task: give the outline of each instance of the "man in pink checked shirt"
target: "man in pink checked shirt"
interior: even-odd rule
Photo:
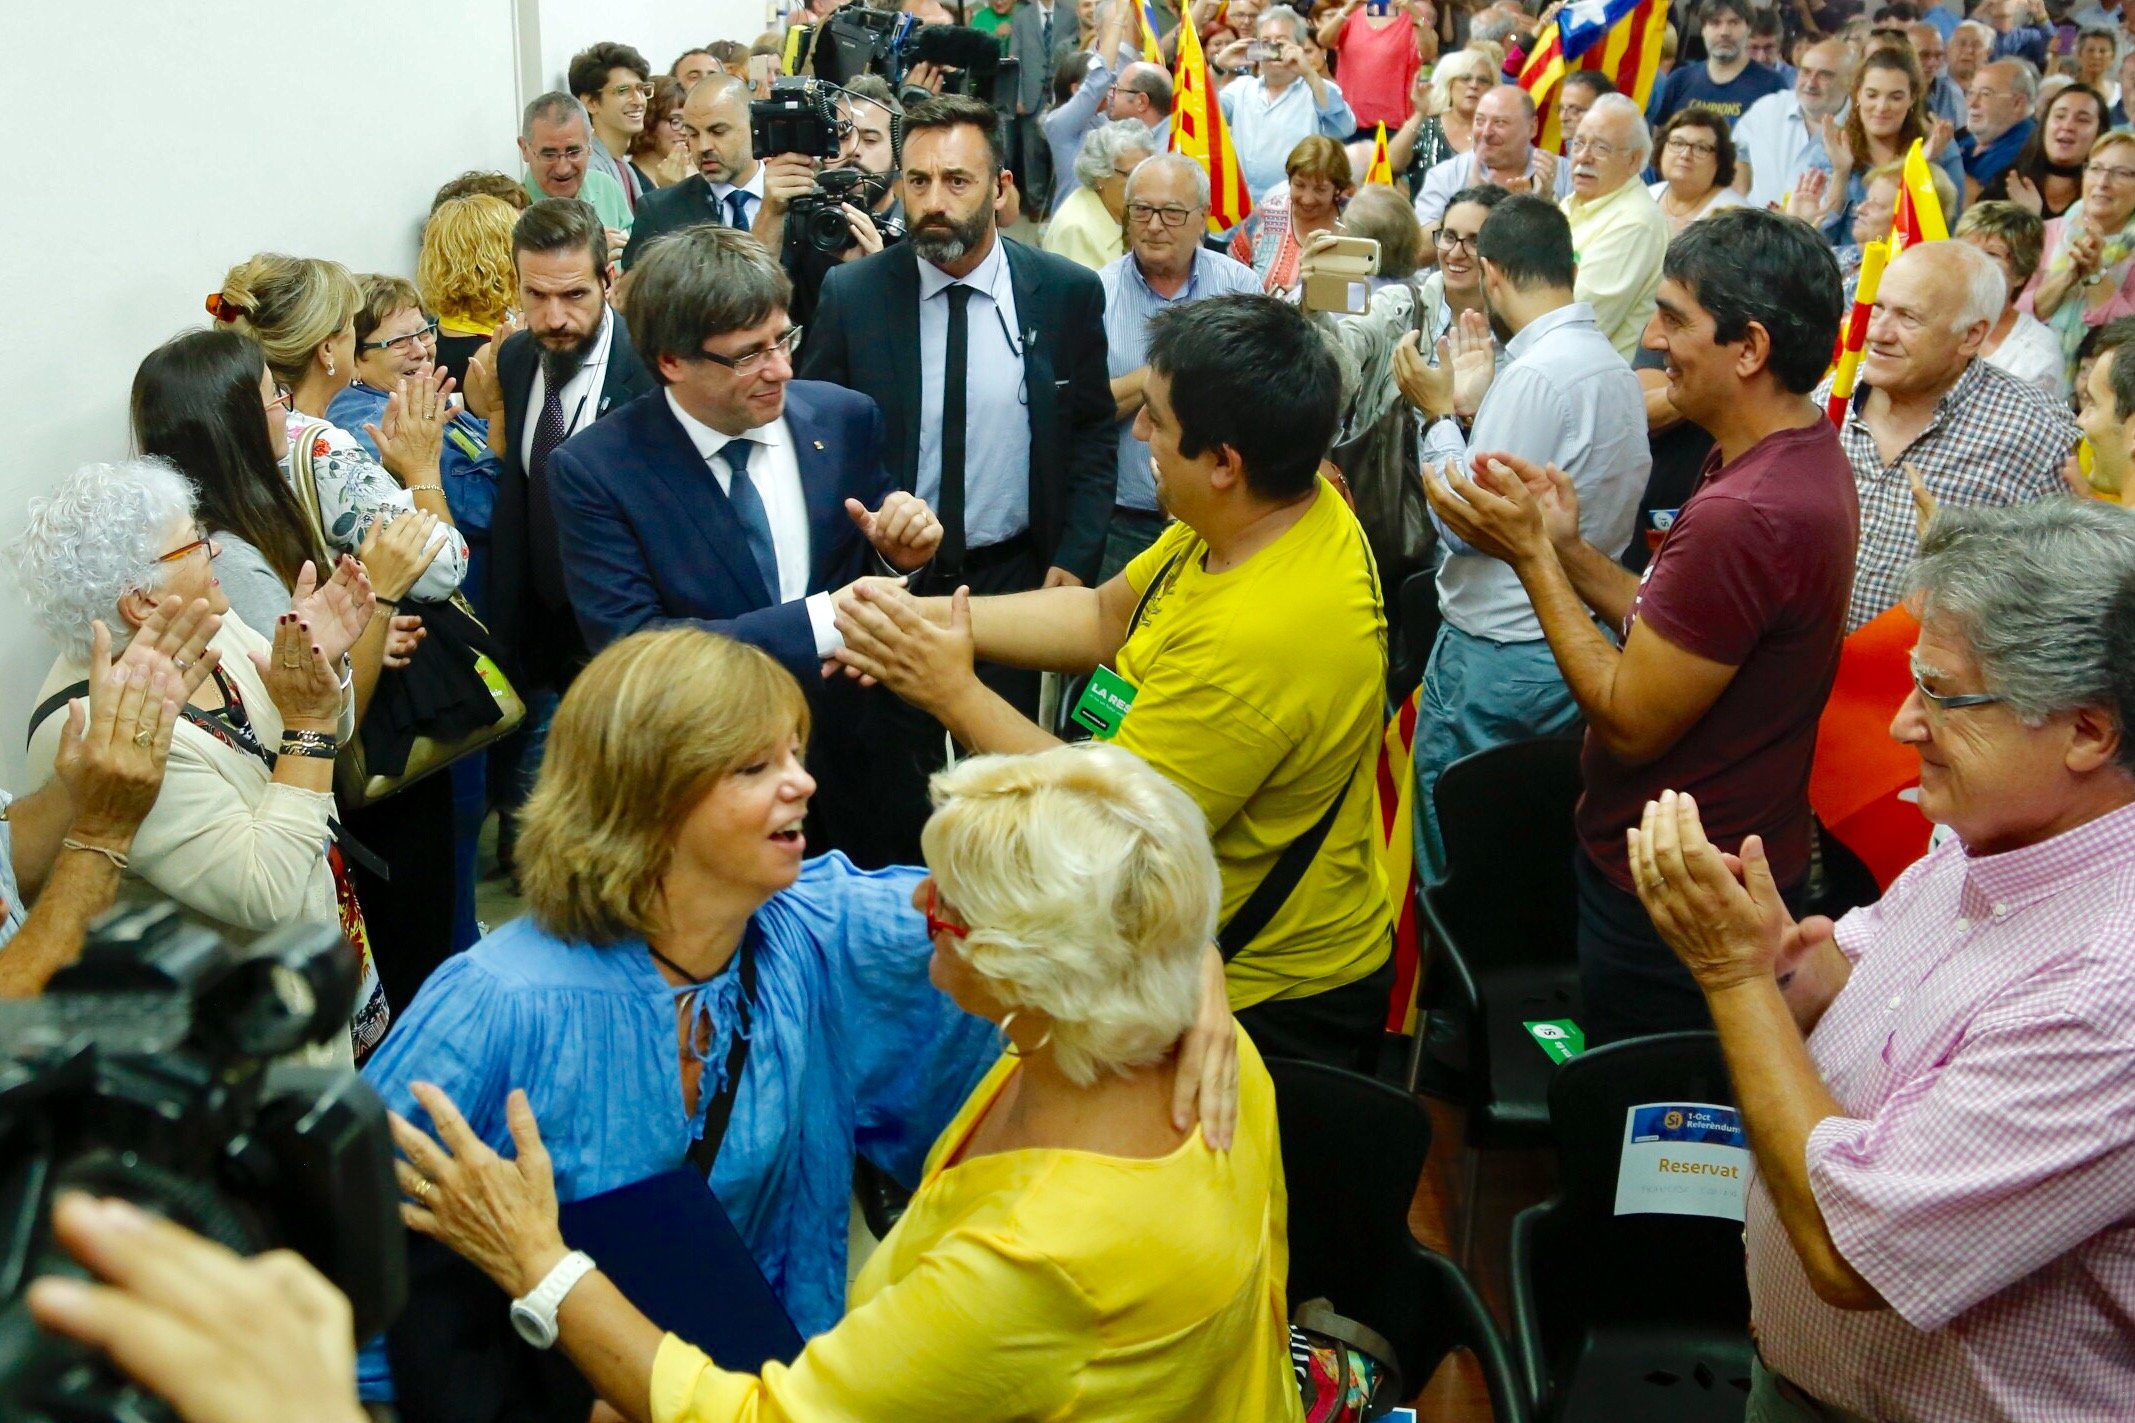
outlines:
[[[1891,735],[1919,751],[1922,811],[1956,833],[1901,876],[1880,902],[1841,919],[1789,919],[1756,836],[1728,856],[1706,842],[1693,801],[1666,791],[1627,837],[1639,898],[1706,994],[1755,1155],[1745,1233],[1758,1360],[1748,1423],[1879,1420],[2052,1423],[2135,1418],[2135,1025],[2135,515],[2103,505],[2059,499],[2017,508],[1946,510],[1931,524],[1912,574],[1922,628],[1913,654],[1916,690],[1897,711]]]

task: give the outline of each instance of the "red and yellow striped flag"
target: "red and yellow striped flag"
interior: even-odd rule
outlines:
[[[1413,828],[1415,788],[1413,748],[1420,705],[1420,687],[1387,719],[1377,771],[1380,838],[1378,848],[1395,923],[1393,958],[1397,976],[1389,1000],[1386,1031],[1397,1033],[1414,1032],[1420,960],[1420,943],[1417,920]]]
[[[1211,201],[1208,228],[1213,233],[1225,232],[1244,220],[1252,210],[1251,198],[1229,136],[1206,59],[1194,24],[1182,23],[1179,28],[1171,150],[1199,161],[1210,178]]]
[[[1894,212],[1889,255],[1894,257],[1908,246],[1921,242],[1947,240],[1949,232],[1924,151],[1923,140],[1915,138],[1905,158],[1902,184]]]
[[[1660,54],[1667,23],[1667,6],[1660,0],[1608,0],[1599,16],[1585,17],[1567,7],[1553,23],[1540,32],[1517,80],[1535,103],[1540,124],[1537,143],[1549,152],[1561,152],[1566,135],[1562,134],[1556,101],[1557,89],[1565,75],[1575,69],[1597,70],[1607,75],[1620,92],[1632,98],[1642,110],[1647,106],[1657,77]]]
[[[1363,180],[1364,185],[1379,184],[1391,186],[1394,181],[1390,161],[1386,128],[1384,120],[1377,123],[1372,156]]]
[[[1161,66],[1163,61],[1159,43],[1158,21],[1152,6],[1147,0],[1136,0],[1137,28],[1140,32],[1142,53],[1146,61]],[[1113,62],[1113,56],[1103,56],[1108,65]]]

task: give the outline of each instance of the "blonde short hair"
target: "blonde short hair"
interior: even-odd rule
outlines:
[[[1069,1081],[1089,1086],[1103,1070],[1122,1071],[1158,1061],[1193,1021],[1199,1000],[1203,957],[1215,931],[1222,888],[1203,813],[1186,794],[1130,753],[1115,747],[1085,743],[1025,756],[975,756],[935,776],[930,789],[937,808],[922,834],[925,859],[945,898],[970,927],[953,947],[1007,1005],[1041,1012],[1051,1022],[1054,1060]]]
[[[362,305],[362,295],[352,274],[338,262],[263,252],[229,270],[220,289],[217,315],[257,341],[269,366],[279,380],[295,387],[318,349],[349,326]]]
[[[485,194],[452,199],[440,205],[425,224],[415,277],[425,305],[437,316],[480,326],[496,326],[515,301],[517,291],[512,232],[519,213],[503,200]]]
[[[1450,107],[1452,86],[1457,79],[1468,77],[1481,78],[1494,84],[1498,80],[1488,57],[1472,49],[1455,51],[1442,57],[1433,69],[1430,78],[1433,111],[1442,114]]]
[[[809,709],[798,683],[772,657],[758,649],[697,628],[682,627],[635,633],[606,648],[576,677],[553,719],[537,784],[523,811],[518,854],[522,886],[531,911],[543,931],[570,941],[604,946],[660,930],[662,885],[671,861],[675,836],[684,819],[722,777],[791,737],[809,735]]]

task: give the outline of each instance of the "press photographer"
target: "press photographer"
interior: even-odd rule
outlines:
[[[894,203],[895,170],[894,116],[890,116],[890,153],[875,145],[876,160],[889,159],[879,172],[863,166],[853,97],[821,79],[795,78],[777,81],[769,97],[750,103],[750,142],[754,153],[771,155],[763,160],[763,206],[753,225],[756,236],[778,253],[794,285],[792,319],[803,325],[813,311],[823,279],[836,264],[873,254],[903,235],[902,221],[875,211]]]

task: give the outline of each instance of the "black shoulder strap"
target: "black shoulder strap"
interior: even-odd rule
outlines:
[[[60,710],[72,699],[87,694],[90,683],[85,679],[71,684],[55,692],[36,707],[29,721],[26,745],[33,740],[43,722]]]
[[[1287,847],[1272,868],[1234,916],[1219,929],[1217,943],[1222,959],[1227,963],[1254,940],[1281,909],[1311,866],[1345,801],[1350,782],[1346,779],[1336,797],[1320,819]]]
[[[736,966],[741,986],[741,1004],[725,1066],[724,1088],[707,1103],[704,1131],[689,1147],[686,1158],[691,1167],[708,1178],[718,1155],[730,1119],[749,1050],[757,983],[753,933],[745,931]]]
[[[1170,577],[1185,554],[1181,551],[1165,562],[1140,596],[1130,618],[1125,636],[1131,638],[1141,622],[1149,602]]]

